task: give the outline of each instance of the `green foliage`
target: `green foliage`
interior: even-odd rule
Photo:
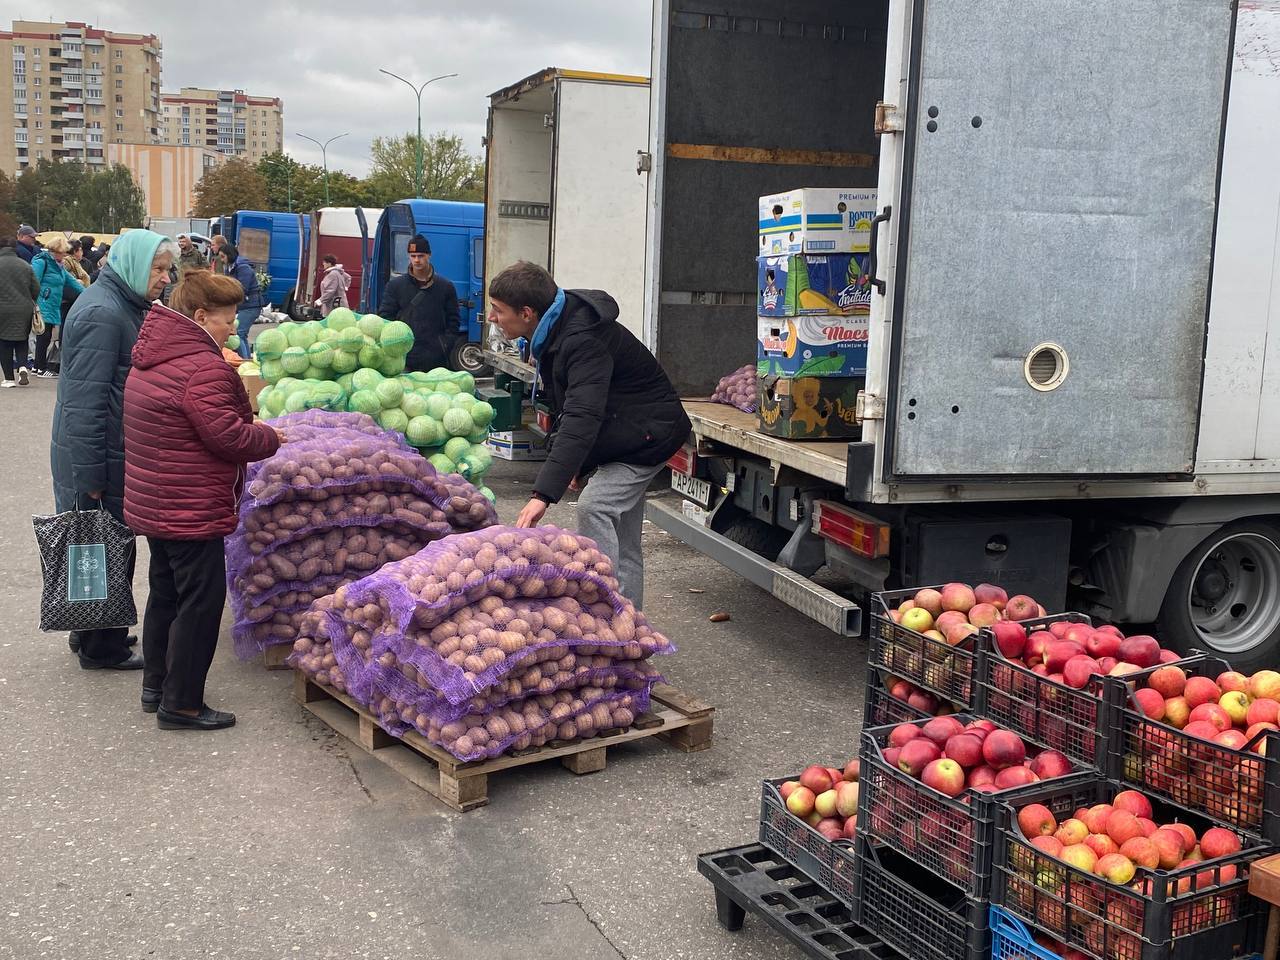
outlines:
[[[423,136],[423,182],[421,196],[437,199],[475,201],[483,199],[485,172],[483,158],[469,154],[460,136],[440,131]],[[415,133],[409,133],[399,137],[376,137],[371,146],[371,171],[367,181],[373,206],[383,206],[404,198],[419,195],[416,188],[418,139]]]
[[[242,209],[258,210],[266,208],[267,192],[266,181],[256,168],[241,158],[235,157],[209,170],[196,185],[193,217],[212,217]]]
[[[63,230],[117,233],[126,228],[141,227],[146,216],[145,196],[126,167],[118,164],[101,170],[91,170],[79,161],[58,162],[42,159],[25,169],[16,181],[5,180],[0,186],[0,219],[8,215],[13,221],[30,223],[39,231]]]

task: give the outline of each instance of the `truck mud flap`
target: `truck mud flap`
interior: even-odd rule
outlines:
[[[854,637],[862,634],[862,610],[856,603],[812,582],[794,571],[769,561],[720,535],[685,515],[676,500],[648,499],[645,512],[646,519],[701,553],[705,554],[786,604],[839,635]]]

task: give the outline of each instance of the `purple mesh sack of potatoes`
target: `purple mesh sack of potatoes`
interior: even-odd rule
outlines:
[[[758,406],[758,400],[756,376],[757,372],[755,364],[748,364],[720,380],[711,399],[715,402],[731,405],[746,413],[756,413]]]

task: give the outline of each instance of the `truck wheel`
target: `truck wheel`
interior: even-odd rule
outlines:
[[[1234,669],[1247,673],[1275,665],[1280,655],[1280,527],[1255,518],[1226,524],[1203,541],[1182,561],[1171,582],[1162,605],[1158,625],[1161,640],[1182,653],[1197,648],[1218,655],[1229,661]]]
[[[778,555],[790,538],[789,532],[749,516],[744,516],[736,519],[722,532],[723,536],[737,544],[762,556],[772,562],[777,560]]]
[[[465,342],[454,347],[450,358],[450,365],[454,369],[470,373],[473,377],[486,375],[491,372],[485,362],[481,346],[477,343]]]

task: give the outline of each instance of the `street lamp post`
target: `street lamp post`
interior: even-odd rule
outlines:
[[[415,194],[416,198],[422,198],[423,178],[423,159],[424,161],[421,116],[421,100],[423,92],[427,86],[439,80],[456,77],[456,73],[434,77],[415,87],[412,82],[387,70],[379,68],[381,72],[404,83],[415,92],[417,103],[417,136]]]
[[[326,206],[330,206],[330,197],[327,164],[327,146],[334,141],[347,135],[345,132],[330,138],[323,143],[311,137],[301,134],[296,134],[302,138],[316,144],[322,150],[322,158],[323,174],[325,193],[325,202]]]

